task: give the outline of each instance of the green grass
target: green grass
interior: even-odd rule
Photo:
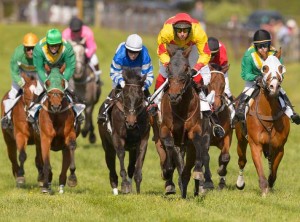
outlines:
[[[193,198],[193,183],[189,183],[187,200],[181,200],[179,190],[175,196],[164,196],[164,182],[160,176],[159,160],[154,144],[150,139],[143,170],[143,181],[141,185],[141,194],[137,195],[134,188],[133,194],[112,196],[101,142],[97,132],[97,141],[95,145],[89,145],[86,140],[80,136],[77,141],[76,160],[78,186],[74,188],[66,187],[65,194],[61,195],[57,192],[58,181],[61,165],[61,152],[51,152],[51,162],[54,176],[53,183],[54,195],[50,196],[41,194],[36,182],[37,174],[34,164],[34,146],[28,146],[28,157],[25,164],[26,176],[26,186],[22,189],[16,188],[14,179],[11,173],[11,165],[7,155],[6,147],[1,133],[0,143],[0,221],[139,221],[293,221],[299,221],[300,197],[300,191],[298,167],[299,157],[299,128],[293,124],[282,162],[279,169],[274,191],[265,198],[261,197],[258,185],[258,178],[248,149],[248,163],[245,169],[246,188],[241,192],[234,187],[238,172],[235,137],[230,151],[231,160],[228,166],[227,189],[220,191],[215,190],[202,197]],[[1,84],[0,91],[1,98],[10,87],[9,61],[15,47],[20,44],[25,33],[31,31],[36,33],[41,37],[45,35],[46,31],[51,26],[31,27],[24,24],[14,24],[12,25],[0,25],[1,34],[0,38],[2,45],[0,52],[0,80]],[[103,93],[94,113],[95,120],[101,103],[110,91],[111,83],[109,76],[110,63],[118,44],[126,39],[128,33],[104,29],[95,29],[95,35],[99,50],[97,51],[103,72],[102,78],[104,82]],[[300,64],[287,64],[287,71],[283,85],[299,112],[300,100],[298,86],[300,79],[299,72]],[[232,92],[236,95],[242,90],[244,84],[239,75],[240,69],[240,61],[231,61],[230,79]],[[143,36],[144,42],[149,49],[157,76],[158,62],[155,54],[156,48],[156,36]],[[217,168],[217,158],[220,152],[213,146],[210,151],[213,179],[216,186],[218,181]],[[267,173],[267,163],[265,159],[264,164]]]

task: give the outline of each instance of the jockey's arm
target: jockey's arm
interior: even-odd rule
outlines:
[[[85,29],[87,30],[83,30],[85,31],[86,45],[86,56],[89,60],[90,59],[92,55],[96,53],[97,47],[96,43],[95,42],[94,35],[91,29],[89,28]]]
[[[11,59],[10,64],[10,69],[11,77],[13,81],[13,82],[17,83],[21,88],[24,84],[20,75],[19,72],[18,58],[16,54],[16,52],[15,52]]]
[[[71,45],[69,44],[67,44],[66,47],[66,49],[64,53],[64,62],[66,65],[66,66],[65,70],[63,74],[65,79],[66,79],[68,82],[73,75],[75,70],[76,61],[74,52]]]
[[[43,52],[41,48],[36,46],[34,49],[33,54],[33,61],[35,68],[36,66],[37,73],[40,79],[44,84],[47,79],[47,75],[44,68],[44,64],[46,63],[46,60]]]
[[[148,55],[148,51],[145,47],[142,52],[143,53],[144,53],[143,57],[142,74],[143,75],[147,75],[147,79],[146,77],[144,88],[147,89],[151,86],[154,78],[152,62],[149,53]]]
[[[243,80],[248,81],[254,81],[255,79],[259,74],[260,73],[254,73],[253,68],[255,65],[251,56],[252,55],[245,55],[242,60],[242,69],[241,76]]]

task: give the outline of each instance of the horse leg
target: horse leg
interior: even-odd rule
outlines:
[[[184,158],[186,147],[182,147],[174,146],[173,158],[173,162],[175,163],[174,169],[176,166],[179,175],[178,182],[178,184],[181,191],[182,189],[182,178],[181,178],[184,166]]]
[[[273,188],[274,184],[276,180],[277,175],[277,171],[280,163],[283,157],[284,153],[284,149],[282,148],[280,148],[278,152],[275,154],[274,158],[272,158],[269,162],[270,174],[268,179],[268,183],[270,188]]]
[[[118,184],[118,177],[116,171],[116,153],[115,149],[107,144],[105,139],[102,139],[103,146],[105,153],[105,158],[106,164],[109,170],[109,174],[110,184],[113,190],[113,194],[116,195],[118,195],[118,188],[117,190]]]
[[[94,126],[92,122],[91,123],[90,127],[89,140],[91,144],[94,144],[96,141],[96,137],[94,131]]]
[[[219,189],[222,190],[226,185],[227,166],[230,160],[229,147],[230,149],[231,140],[229,135],[226,135],[223,140],[222,147],[220,145],[221,151],[218,161],[219,165],[219,167],[217,171],[220,177],[219,184]]]
[[[62,194],[64,193],[64,188],[66,184],[67,180],[67,171],[70,165],[71,161],[71,154],[69,149],[68,148],[64,148],[62,151],[62,163],[61,172],[59,176],[59,193]],[[68,184],[70,187],[69,183],[68,181]]]
[[[261,190],[263,198],[264,197],[265,197],[268,192],[268,182],[264,174],[264,171],[262,161],[262,147],[253,143],[251,144],[250,142],[251,146],[251,152],[253,161],[256,168],[257,173],[259,178],[259,186]]]
[[[131,191],[131,185],[129,181],[127,179],[127,173],[125,169],[124,159],[125,157],[125,150],[122,145],[122,147],[118,147],[116,150],[116,152],[120,162],[120,174],[122,178],[121,189],[122,193],[125,194],[130,193]]]
[[[67,167],[67,169],[70,168],[70,174],[68,178],[68,186],[73,187],[77,186],[77,178],[75,173],[76,169],[75,160],[75,152],[77,144],[76,143],[76,137],[74,133],[74,138],[70,140],[70,141],[69,145],[68,150],[70,154],[70,163]]]
[[[166,160],[163,167],[163,171],[162,175],[164,180],[168,180],[172,177],[174,169],[173,165],[173,161],[174,143],[174,139],[171,135],[171,133],[168,128],[164,126],[164,127],[161,128],[161,139],[166,149]]]
[[[128,180],[131,184],[132,183],[132,179],[135,173],[135,168],[136,168],[135,164],[137,159],[137,147],[132,147],[130,151],[129,152],[129,163],[127,168],[128,176]]]
[[[12,173],[15,178],[17,177],[17,173],[19,170],[19,164],[17,158],[17,149],[16,142],[8,133],[3,131],[3,135],[7,148],[7,150],[8,156],[12,165]]]
[[[141,142],[138,153],[135,163],[135,168],[134,177],[136,185],[136,189],[138,194],[140,193],[140,185],[142,181],[142,169],[145,157],[147,151],[148,139],[149,135],[149,131],[148,130],[148,135],[144,135],[144,137]]]
[[[44,176],[43,171],[43,162],[42,158],[41,149],[40,141],[35,140],[37,141],[35,141],[36,147],[36,151],[35,164],[38,171],[38,177],[37,179],[39,188],[40,187],[44,186],[43,185]]]
[[[182,198],[186,198],[187,196],[187,190],[188,184],[190,180],[191,175],[191,171],[195,164],[195,150],[193,147],[189,146],[186,152],[186,159],[184,167],[182,171],[181,177],[182,183],[181,194]],[[199,186],[195,188],[195,192],[198,192],[197,189],[200,186],[198,185]],[[195,182],[196,184],[196,179]],[[198,179],[197,181],[199,181]]]
[[[242,131],[242,125],[241,123],[237,123],[235,129],[236,127],[237,146],[238,161],[239,169],[239,173],[236,184],[237,189],[242,190],[244,189],[245,185],[244,177],[243,174],[244,168],[247,162],[246,154],[248,142],[246,138],[243,136]]]
[[[92,121],[92,117],[91,106],[89,105],[87,105],[84,112],[85,112],[85,122],[84,126],[81,131],[82,136],[85,138],[90,131],[90,126]]]
[[[18,171],[17,174],[16,182],[18,187],[24,185],[25,181],[25,175],[24,164],[27,158],[26,150],[27,140],[28,142],[28,137],[23,134],[19,133],[15,133],[17,134],[15,135],[17,148],[19,152],[19,160],[20,166]]]
[[[44,162],[43,169],[44,179],[42,189],[41,187],[41,192],[44,193],[51,193],[51,189],[50,184],[52,180],[52,175],[50,161],[50,148],[52,139],[47,138],[47,136],[41,134],[41,142],[42,154],[43,164]]]

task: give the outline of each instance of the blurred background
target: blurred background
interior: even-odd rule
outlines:
[[[260,28],[266,29],[272,33],[272,38],[273,44],[276,48],[283,47],[285,62],[296,62],[300,61],[300,50],[298,25],[300,21],[300,15],[298,12],[299,0],[289,0],[288,4],[275,0],[164,0],[141,1],[133,0],[21,0],[0,0],[0,23],[30,22],[33,26],[45,24],[68,25],[70,18],[75,15],[83,19],[86,24],[98,28],[102,27],[146,34],[157,35],[165,20],[178,12],[188,12],[195,18],[199,20],[209,36],[214,36],[225,42],[232,53],[234,59],[240,59],[242,55],[251,42],[254,31]]]

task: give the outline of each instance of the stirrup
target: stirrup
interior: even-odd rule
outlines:
[[[213,134],[215,137],[222,138],[225,136],[225,131],[222,126],[221,126],[218,124],[214,124],[213,127]]]

